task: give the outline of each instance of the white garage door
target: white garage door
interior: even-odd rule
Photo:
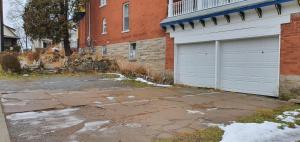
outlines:
[[[221,65],[220,70],[221,74],[220,81],[220,88],[223,90],[238,92],[271,96],[278,96],[279,80],[279,37],[263,37],[265,38],[243,39],[244,40],[225,41],[221,42]]]
[[[215,43],[213,42],[209,42],[205,43],[194,44],[182,45],[178,45],[177,57],[176,76],[177,83],[182,84],[201,87],[206,87],[213,88],[215,83],[214,84],[215,78]]]

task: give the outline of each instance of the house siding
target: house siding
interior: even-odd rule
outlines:
[[[161,1],[163,0],[120,0],[116,1],[108,0],[106,6],[99,7],[99,0],[92,0],[91,3],[91,30],[92,46],[96,48],[107,47],[108,52],[116,51],[115,46],[116,44],[122,45],[120,50],[124,52],[122,56],[128,55],[128,50],[129,44],[127,43],[144,41],[144,43],[150,45],[144,45],[140,47],[137,43],[137,49],[144,49],[137,53],[142,54],[152,56],[151,54],[156,52],[158,47],[161,52],[157,57],[162,64],[163,70],[172,70],[173,66],[173,59],[172,54],[173,48],[172,39],[170,39],[167,33],[160,27],[160,23],[163,19],[167,17],[168,5],[167,0]],[[88,13],[80,23],[80,47],[82,48],[87,47],[86,40],[88,36]],[[123,4],[128,2],[130,4],[129,8],[130,28],[129,26],[130,32],[122,32],[123,28]],[[102,22],[104,18],[106,18],[107,26],[107,34],[102,34]],[[142,63],[147,62],[151,62],[153,57],[147,57],[146,59],[152,59],[147,61],[141,60],[136,60]],[[152,41],[156,39],[162,39],[163,43],[156,43]],[[160,57],[161,54],[164,54],[164,58]],[[142,52],[151,52],[149,53],[140,53]],[[152,46],[154,45],[159,45],[156,47]],[[150,49],[143,50],[148,47]],[[126,44],[127,48],[124,48]]]

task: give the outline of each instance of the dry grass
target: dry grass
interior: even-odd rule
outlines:
[[[38,52],[29,52],[24,55],[27,57],[28,61],[33,62],[34,61],[38,61],[40,58],[40,53]]]
[[[150,67],[146,67],[136,62],[130,62],[122,60],[116,60],[117,63],[119,68],[119,72],[124,75],[130,77],[130,78],[141,77],[148,80],[156,83],[165,84],[173,84],[174,80],[173,81],[173,76],[172,72],[167,72],[159,73],[156,71],[150,69]]]
[[[277,116],[282,114],[283,112],[288,111],[293,111],[297,109],[300,109],[300,105],[296,105],[292,104],[294,105],[287,105],[271,110],[273,109],[265,109],[259,110],[254,114],[250,116],[242,117],[239,121],[239,122],[244,123],[262,123],[266,121],[279,123],[287,125],[292,128],[296,125],[295,124],[299,123],[300,122],[291,123],[283,122],[279,120],[276,119]]]
[[[224,131],[217,127],[210,127],[212,128],[202,129],[204,130],[199,130],[191,134],[184,134],[174,137],[176,138],[164,139],[160,139],[155,142],[218,142],[222,140],[222,137],[224,133]]]
[[[119,72],[124,75],[130,77],[147,76],[149,75],[149,69],[147,70],[146,68],[139,64],[135,62],[130,62],[122,60],[116,60],[117,63],[119,67]]]

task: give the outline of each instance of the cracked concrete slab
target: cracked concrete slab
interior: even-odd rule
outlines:
[[[4,107],[4,111],[8,116],[8,125],[12,140],[12,142],[51,142],[55,141],[70,142],[82,141],[93,142],[103,141],[108,142],[114,142],[118,141],[127,142],[150,142],[158,138],[163,138],[170,137],[177,134],[189,132],[208,127],[215,124],[222,123],[227,123],[235,120],[242,116],[249,115],[262,108],[274,108],[284,104],[284,103],[273,98],[225,92],[216,92],[213,90],[194,88],[181,87],[165,88],[152,87],[142,88],[137,88],[130,86],[119,85],[117,82],[92,80],[92,83],[82,77],[78,78],[68,78],[50,79],[50,82],[55,82],[59,84],[63,84],[76,81],[75,85],[84,86],[87,88],[75,89],[67,84],[66,89],[59,87],[54,83],[47,83],[48,87],[53,89],[40,89],[39,83],[44,82],[44,85],[46,80],[31,81],[28,85],[34,90],[27,91],[26,82],[22,88],[20,87],[15,90],[12,88],[7,89],[1,96],[1,102]],[[15,116],[28,116],[28,114],[34,115],[33,119],[11,119]],[[60,113],[70,109],[75,111],[68,113]],[[6,81],[6,86],[13,82]],[[104,124],[101,122],[108,122]]]

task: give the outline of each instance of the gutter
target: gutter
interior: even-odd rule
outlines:
[[[253,3],[248,5],[242,6],[238,6],[239,3],[236,3],[236,5],[232,4],[227,5],[204,10],[198,11],[191,13],[179,16],[171,17],[166,19],[161,22],[161,26],[162,28],[166,28],[168,26],[185,23],[192,22],[195,20],[201,20],[208,19],[208,18],[220,16],[227,15],[234,13],[242,12],[248,10],[264,7],[272,5],[284,3],[293,1],[295,0],[267,0],[269,1],[261,2],[256,2],[254,5]],[[219,11],[215,11],[216,8],[217,8],[221,9]],[[231,7],[231,8],[227,10],[223,10],[228,8]],[[205,14],[205,11],[212,11],[210,12],[206,12]],[[256,0],[258,1],[260,0]]]

